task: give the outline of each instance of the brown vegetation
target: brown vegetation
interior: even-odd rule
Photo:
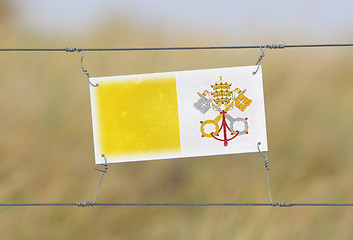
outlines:
[[[93,147],[88,83],[80,70],[80,53],[12,53],[0,52],[0,105],[1,203],[44,202],[67,202],[92,201],[101,174],[94,170]],[[274,201],[353,203],[353,191],[351,149],[353,142],[352,116],[353,68],[353,49],[332,49],[302,49],[268,50],[263,62],[263,70],[272,193]],[[89,208],[67,207],[0,207],[0,239],[349,239],[353,232],[353,216],[350,208],[311,208],[307,207],[285,208],[243,207],[99,207]],[[116,164],[110,165],[99,194],[97,202],[268,202],[266,179],[263,159],[258,153],[240,155]],[[235,50],[231,51],[210,51],[86,53],[85,66],[92,76],[102,76],[250,65],[256,63],[260,50]],[[44,38],[11,28],[2,18],[1,31],[1,47],[59,47],[72,46],[83,47],[170,46],[158,30],[138,39],[133,26],[102,29],[92,37],[83,36],[70,42],[50,39],[50,45]],[[204,38],[193,36],[179,38],[179,45],[206,45]]]

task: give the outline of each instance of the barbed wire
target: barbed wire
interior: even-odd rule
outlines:
[[[161,51],[166,50],[164,51],[179,50],[220,50],[225,49],[223,50],[230,49],[256,49],[260,48],[273,49],[296,48],[306,48],[329,47],[353,47],[353,43],[333,44],[328,44],[282,44],[260,45],[236,46],[207,46],[185,47],[147,47],[125,48],[72,48],[68,47],[64,48],[0,48],[0,51],[7,52],[15,51],[22,52],[34,52],[38,51],[43,52],[70,52],[93,51]]]

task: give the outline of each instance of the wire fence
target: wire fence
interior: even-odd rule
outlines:
[[[353,203],[304,203],[282,202],[272,202],[271,194],[270,192],[268,160],[264,152],[262,154],[259,148],[259,152],[265,159],[265,166],[267,170],[267,178],[270,203],[96,203],[97,194],[104,175],[107,169],[107,162],[104,170],[96,169],[99,171],[103,172],[93,202],[59,203],[0,203],[0,207],[31,207],[70,206],[84,207],[105,206],[117,207],[118,206],[141,206],[158,207],[162,206],[177,207],[193,207],[197,206],[202,207],[208,207],[213,206],[226,207],[353,207]],[[82,70],[88,72],[82,67],[83,51],[161,51],[184,50],[219,50],[242,49],[261,49],[263,54],[257,63],[258,65],[264,55],[264,49],[305,48],[336,47],[353,47],[353,43],[348,43],[346,44],[319,44],[289,45],[283,44],[261,45],[239,46],[214,46],[180,47],[157,47],[135,48],[68,48],[70,47],[62,48],[0,48],[0,52],[82,52],[82,56],[81,60]],[[89,75],[86,74],[88,78],[89,80]]]

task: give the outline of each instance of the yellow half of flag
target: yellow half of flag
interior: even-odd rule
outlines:
[[[98,126],[100,150],[107,155],[151,154],[155,153],[175,151],[180,151],[180,146],[179,123],[177,98],[176,81],[175,75],[169,73],[168,75],[148,78],[144,77],[143,79],[136,77],[122,79],[121,81],[103,82],[95,89],[95,103],[96,103]]]

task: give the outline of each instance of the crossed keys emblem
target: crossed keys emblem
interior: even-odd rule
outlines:
[[[203,114],[205,114],[211,109],[218,113],[218,116],[212,120],[200,121],[201,125],[200,130],[202,134],[201,137],[213,138],[215,140],[223,142],[225,147],[228,146],[228,142],[241,135],[248,134],[249,125],[248,122],[248,118],[234,118],[228,113],[235,107],[243,112],[249,107],[252,101],[244,95],[246,88],[242,91],[238,88],[230,90],[232,83],[222,82],[222,76],[220,76],[220,81],[211,86],[214,91],[212,92],[205,90],[202,94],[198,92],[200,99],[193,106]],[[209,129],[209,125],[213,125],[215,130],[210,132]],[[243,125],[241,129],[238,129],[239,125]]]

